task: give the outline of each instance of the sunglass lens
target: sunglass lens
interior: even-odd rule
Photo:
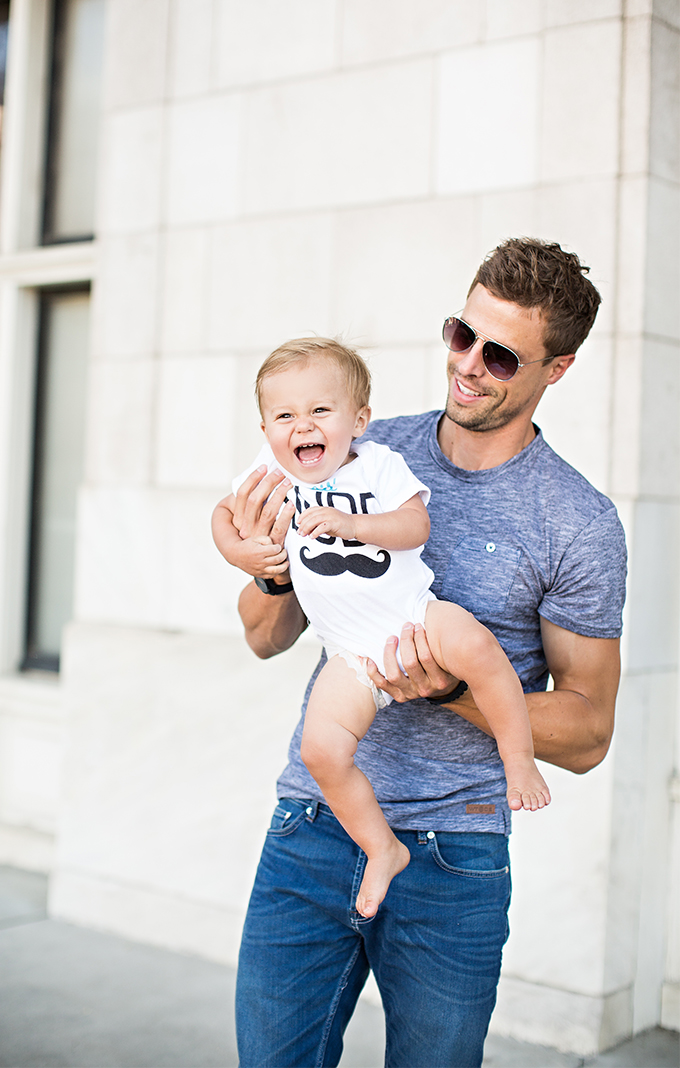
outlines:
[[[443,339],[448,349],[454,352],[464,352],[471,348],[475,341],[475,333],[467,324],[456,318],[451,318],[445,322],[443,330]]]
[[[518,367],[518,360],[515,354],[509,349],[495,342],[485,342],[483,349],[483,358],[486,368],[493,377],[501,381],[508,381],[514,376]]]

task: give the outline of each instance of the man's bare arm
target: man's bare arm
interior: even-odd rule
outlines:
[[[575,634],[541,619],[542,639],[547,663],[554,682],[554,691],[526,694],[536,757],[579,774],[587,772],[601,762],[608,750],[613,730],[615,702],[620,673],[619,639],[596,639]],[[396,660],[396,643],[387,646],[385,658],[386,685],[382,685],[376,669],[368,672],[375,682],[400,701],[448,692],[454,682],[435,662],[427,643],[424,629],[409,627],[402,632],[400,650],[407,677],[402,674]],[[448,707],[491,736],[491,730],[468,692]]]
[[[548,667],[554,681],[554,691],[526,695],[537,757],[582,775],[599,764],[608,752],[614,728],[615,706],[621,671],[619,639],[599,639],[578,635],[541,618],[541,634]]]
[[[542,638],[548,666],[554,682],[554,690],[526,694],[536,757],[579,774],[589,771],[603,760],[609,748],[614,726],[615,702],[620,674],[619,640],[590,638],[573,633],[541,619]],[[492,733],[468,693],[450,707],[488,734]]]
[[[263,593],[251,582],[244,589],[239,597],[238,608],[244,626],[246,641],[257,656],[264,659],[290,648],[307,626],[307,621],[293,592],[274,596]],[[283,545],[293,511],[292,505],[283,505],[290,482],[280,472],[274,471],[268,474],[263,466],[250,475],[236,493],[230,517],[242,538],[267,537],[278,545]],[[272,580],[280,584],[287,584],[291,580],[287,570],[280,572],[278,566]]]
[[[239,614],[244,625],[246,641],[259,658],[266,659],[290,648],[307,626],[307,620],[293,592],[274,596],[263,593],[251,582],[241,593],[238,604]]]

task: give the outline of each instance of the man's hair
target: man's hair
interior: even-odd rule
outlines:
[[[469,292],[479,283],[497,298],[510,301],[524,308],[538,308],[545,323],[544,344],[550,357],[575,353],[587,336],[593,324],[601,298],[595,286],[585,275],[589,270],[574,253],[564,251],[559,244],[523,237],[509,239],[503,242],[486,257],[476,274]]]
[[[338,340],[321,337],[309,337],[286,341],[268,356],[258,371],[255,386],[255,393],[259,410],[262,415],[262,387],[265,379],[297,365],[305,365],[317,360],[335,364],[344,376],[348,392],[358,409],[369,404],[371,384],[370,372],[363,358],[354,350],[343,344]]]

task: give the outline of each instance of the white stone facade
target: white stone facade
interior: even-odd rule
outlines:
[[[74,245],[38,247],[48,0],[12,0],[0,211],[0,744],[0,860],[51,871],[54,915],[233,963],[252,876],[304,685],[318,650],[310,640],[274,661],[258,662],[243,643],[234,603],[244,579],[221,561],[209,538],[210,509],[259,444],[252,385],[261,358],[287,337],[340,332],[368,355],[375,376],[374,415],[386,416],[442,406],[445,387],[441,321],[462,306],[470,279],[483,255],[506,236],[528,234],[558,241],[582,256],[605,299],[594,330],[563,382],[547,392],[536,416],[550,444],[617,502],[632,554],[615,744],[603,764],[584,778],[547,768],[554,801],[545,814],[515,819],[512,926],[493,1029],[584,1055],[656,1024],[680,1027],[678,743],[680,376],[680,2],[669,0],[108,0],[96,239]],[[36,290],[49,283],[94,280],[85,477],[79,502],[75,620],[66,631],[60,682],[20,675]]]

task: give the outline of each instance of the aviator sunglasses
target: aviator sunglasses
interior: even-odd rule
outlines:
[[[448,349],[455,353],[463,353],[471,349],[477,340],[483,340],[482,358],[486,369],[493,378],[500,381],[508,381],[513,378],[519,368],[535,363],[544,362],[543,359],[522,363],[516,353],[509,348],[480,334],[471,326],[459,317],[453,316],[446,319],[442,333],[443,339]]]

